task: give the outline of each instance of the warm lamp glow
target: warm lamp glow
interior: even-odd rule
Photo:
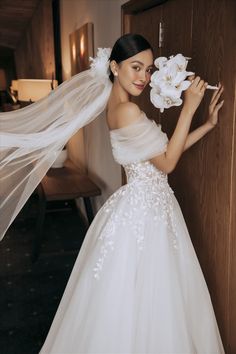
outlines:
[[[76,58],[76,47],[74,42],[72,45],[72,55],[74,62]]]
[[[84,34],[82,34],[80,41],[80,52],[81,56],[84,56],[85,48],[85,41]]]
[[[69,34],[70,44],[70,53],[71,71],[71,75],[74,75],[82,71],[86,70],[90,68],[90,62],[89,58],[94,56],[94,52],[93,47],[94,46],[93,25],[92,23],[86,23],[81,27],[73,32]],[[64,49],[65,53],[67,52],[67,48]],[[65,68],[63,68],[65,73]]]
[[[33,102],[37,101],[46,96],[51,92],[52,88],[51,89],[52,80],[43,80],[23,79],[19,79],[18,82],[18,99],[21,101],[33,101]],[[59,85],[58,84],[57,80],[53,80],[53,88],[57,87]]]
[[[11,83],[11,89],[14,91],[18,91],[18,80],[12,80]]]

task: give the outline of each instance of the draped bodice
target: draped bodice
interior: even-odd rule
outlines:
[[[156,124],[155,121],[148,119],[145,113],[142,112],[137,120],[130,124],[117,129],[110,130],[111,144],[114,157],[117,162],[123,165],[132,162],[138,162],[147,160],[159,154],[162,154],[166,149],[168,141],[167,135],[161,130],[161,126]]]
[[[141,112],[139,119],[129,125],[116,129],[110,131],[111,142],[113,155],[116,161],[122,165],[123,165],[127,176],[128,183],[138,182],[141,183],[149,181],[161,181],[167,183],[167,175],[163,172],[159,170],[152,164],[148,161],[153,157],[165,152],[167,147],[168,139],[167,135],[161,130],[161,126],[152,121],[147,118],[144,112]]]

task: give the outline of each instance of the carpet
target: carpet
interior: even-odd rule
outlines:
[[[37,354],[45,339],[58,306],[87,230],[87,225],[81,214],[73,208],[66,202],[57,203],[56,213],[54,208],[46,216],[43,230],[44,238],[40,255],[34,264],[31,260],[32,244],[36,229],[36,222],[38,210],[38,203],[37,196],[32,196],[8,231],[0,245],[0,309],[1,313],[0,330],[0,354]]]

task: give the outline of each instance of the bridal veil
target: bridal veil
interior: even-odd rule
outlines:
[[[17,111],[12,111],[4,113],[0,113],[0,213],[1,217],[0,228],[0,241],[10,225],[25,203],[53,163],[71,136],[75,134],[78,130],[92,121],[105,109],[111,91],[112,85],[108,77],[109,63],[108,59],[110,52],[109,48],[99,48],[97,57],[92,60],[91,68],[76,75],[63,83],[44,98],[39,101]]]

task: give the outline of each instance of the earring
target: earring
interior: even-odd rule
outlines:
[[[114,76],[118,76],[118,73],[116,72],[114,72]]]

